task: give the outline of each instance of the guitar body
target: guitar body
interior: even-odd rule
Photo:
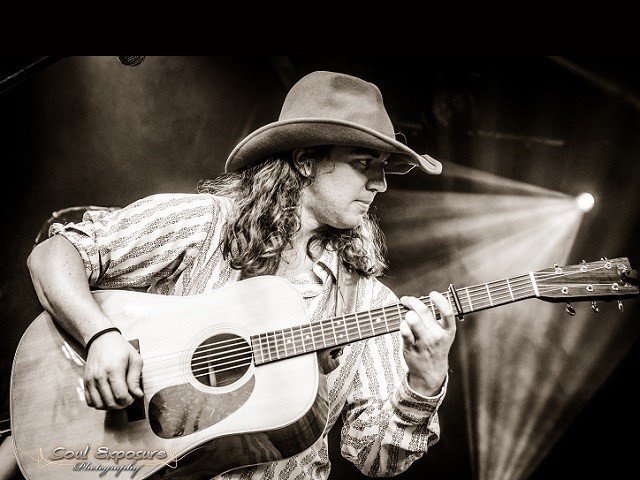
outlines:
[[[213,293],[187,297],[166,296],[124,291],[94,291],[94,297],[125,338],[138,346],[144,361],[142,383],[145,396],[136,409],[101,411],[86,406],[83,385],[85,350],[44,312],[25,331],[16,352],[11,377],[11,423],[18,464],[28,480],[88,478],[101,472],[76,469],[79,464],[125,466],[132,464],[140,468],[134,478],[208,479],[228,470],[287,458],[307,449],[321,436],[326,425],[328,411],[325,378],[320,372],[315,352],[257,366],[247,354],[251,345],[250,336],[262,332],[295,326],[308,321],[303,300],[288,282],[278,277],[257,277],[227,286]]]

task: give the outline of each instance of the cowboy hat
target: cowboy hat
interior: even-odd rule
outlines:
[[[377,86],[354,76],[326,71],[316,71],[305,76],[294,85],[285,98],[278,121],[265,125],[247,136],[233,149],[226,162],[225,172],[239,171],[276,154],[300,148],[324,145],[358,146],[390,154],[389,161],[390,173],[407,173],[414,165],[431,174],[439,174],[442,169],[441,163],[427,155],[420,155],[396,139],[396,135],[391,121],[385,109],[381,93]]]

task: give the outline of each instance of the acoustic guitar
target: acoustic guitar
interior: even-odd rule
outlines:
[[[57,325],[46,312],[37,317],[25,332],[17,348],[11,375],[10,421],[19,467],[28,480],[62,480],[96,478],[100,472],[128,474],[135,478],[209,478],[233,469],[281,460],[306,450],[324,433],[328,414],[327,389],[315,352],[397,331],[406,308],[400,303],[309,323],[302,298],[286,280],[271,275],[242,280],[205,295],[179,297],[124,291],[97,291],[92,294],[105,313],[139,351],[145,361],[142,373],[143,397],[124,410],[101,411],[86,406],[82,379],[86,359],[83,347]],[[553,268],[463,288],[449,288],[444,294],[458,316],[531,298],[554,302],[617,300],[638,296],[637,275],[625,257]],[[427,297],[420,298],[438,319],[441,315]]]

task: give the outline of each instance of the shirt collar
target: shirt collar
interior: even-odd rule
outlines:
[[[328,245],[321,256],[314,264],[312,269],[317,276],[325,283],[329,276],[333,276],[334,283],[338,276],[338,263],[339,261],[337,252]]]

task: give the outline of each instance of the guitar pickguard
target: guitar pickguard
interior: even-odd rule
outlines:
[[[164,388],[155,393],[149,402],[149,422],[154,433],[164,439],[185,436],[216,424],[231,415],[246,403],[254,389],[256,379],[252,376],[236,390],[225,393],[209,393],[198,390],[188,383]]]

